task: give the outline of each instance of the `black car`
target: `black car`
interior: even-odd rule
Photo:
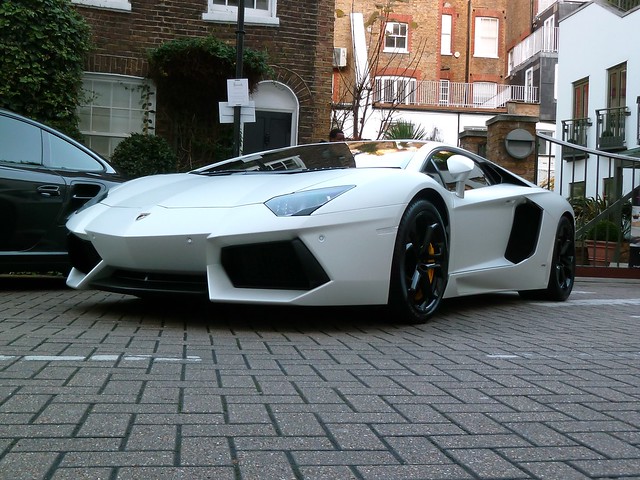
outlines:
[[[87,202],[111,187],[126,180],[104,158],[71,138],[43,124],[9,111],[0,109],[0,273],[21,272],[58,272],[65,273],[70,269],[66,246],[67,231],[65,225],[68,216]]]

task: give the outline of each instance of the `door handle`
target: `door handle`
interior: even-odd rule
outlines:
[[[60,196],[60,187],[55,185],[42,185],[38,187],[37,188],[37,192],[41,195],[45,197],[51,197]]]

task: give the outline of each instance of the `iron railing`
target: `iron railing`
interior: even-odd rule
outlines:
[[[612,151],[618,151],[626,149],[626,117],[632,114],[627,107],[616,107],[614,108],[600,109],[596,110],[596,127],[597,147],[599,150]]]
[[[573,205],[576,217],[577,267],[606,268],[638,268],[633,273],[640,279],[640,158],[593,149],[538,133],[539,149],[548,152],[555,152],[555,158],[562,163],[554,169],[553,162],[549,162],[547,177],[553,179],[545,185],[569,200]],[[583,159],[570,161],[562,160],[566,149],[578,151]],[[600,247],[604,249],[604,253],[600,254]]]
[[[562,127],[562,140],[566,141],[573,144],[586,147],[588,140],[588,131],[592,123],[590,118],[586,117],[561,121]],[[587,158],[587,154],[578,149],[568,147],[562,148],[562,160],[571,161]]]

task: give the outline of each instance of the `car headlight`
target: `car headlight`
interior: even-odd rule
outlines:
[[[297,192],[275,197],[264,203],[276,216],[302,216],[309,215],[319,208],[343,193],[355,187],[355,185],[344,185]]]

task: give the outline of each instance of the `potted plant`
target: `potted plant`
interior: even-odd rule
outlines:
[[[585,244],[589,254],[591,264],[597,266],[608,266],[611,262],[615,261],[616,251],[619,242],[622,238],[622,230],[618,224],[610,220],[601,220],[592,228],[587,232]]]
[[[620,209],[613,209],[607,214],[607,210],[613,206],[602,197],[577,197],[569,199],[574,211],[576,226],[576,261],[578,265],[599,264],[610,263],[615,260],[623,261],[628,252],[628,244],[625,240],[629,237],[631,213],[631,204],[629,200],[622,204]],[[601,247],[608,246],[608,254],[600,253]],[[594,252],[598,250],[597,261]]]

